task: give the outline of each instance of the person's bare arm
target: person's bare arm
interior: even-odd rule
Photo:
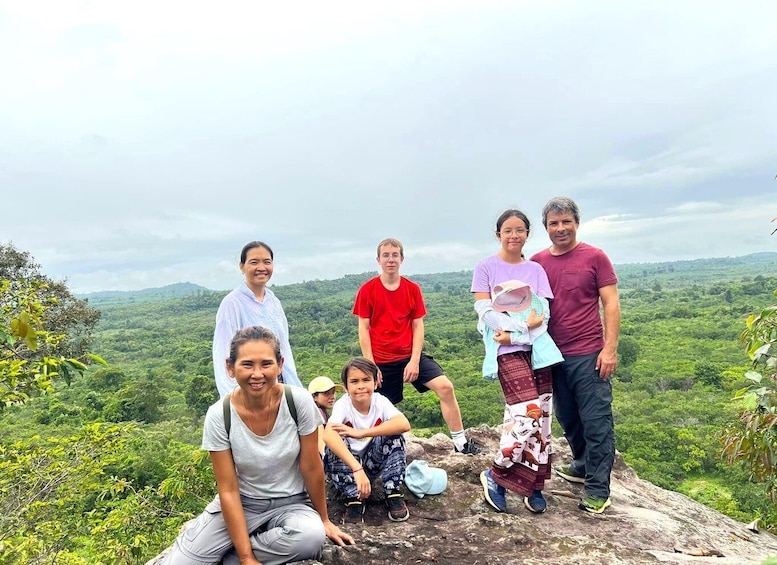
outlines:
[[[233,458],[230,450],[224,451],[211,451],[210,454],[217,485],[221,508],[223,518],[241,565],[260,565],[255,558],[250,543],[245,516],[240,497],[238,481]]]
[[[358,335],[359,343],[362,354],[363,357],[374,361],[372,351],[371,339],[369,334],[370,324],[370,319],[359,317],[358,320]]]
[[[359,317],[358,320],[358,335],[359,343],[362,354],[362,356],[374,362],[371,340],[369,331],[370,329],[370,319]],[[377,388],[381,387],[382,383],[382,374],[380,370],[378,370],[376,385]]]
[[[322,462],[318,450],[317,431],[305,436],[300,436],[300,457],[299,468],[304,480],[306,490],[315,509],[321,517],[327,537],[340,546],[355,544],[353,538],[340,530],[338,526],[332,523],[328,516],[325,492],[325,482]]]
[[[599,288],[599,294],[603,307],[603,313],[604,335],[605,342],[604,347],[597,358],[596,367],[599,372],[601,378],[608,379],[613,374],[617,367],[617,349],[621,316],[617,285],[613,284]]]
[[[420,358],[424,342],[424,325],[423,318],[417,318],[412,321],[412,347],[410,360],[405,367],[403,373],[403,382],[413,382],[418,378],[419,370]]]
[[[399,435],[410,430],[411,426],[405,415],[400,413],[376,426],[363,429],[357,429],[341,424],[331,424],[331,428],[342,437],[352,437],[356,439],[360,439],[368,437],[387,436]]]
[[[350,451],[339,433],[333,429],[333,423],[328,423],[324,430],[324,437],[327,447],[352,470],[360,499],[365,499],[371,494],[371,484],[361,464]]]

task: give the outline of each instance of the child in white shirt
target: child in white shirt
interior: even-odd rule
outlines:
[[[364,501],[369,495],[369,482],[380,476],[385,490],[389,518],[393,521],[403,521],[410,517],[400,489],[404,479],[406,463],[405,441],[401,434],[410,430],[409,420],[387,399],[374,391],[379,368],[371,361],[362,357],[356,357],[347,362],[342,371],[341,377],[347,393],[335,402],[324,433],[326,445],[324,460],[325,471],[335,488],[346,497],[346,508],[343,523],[363,523]]]

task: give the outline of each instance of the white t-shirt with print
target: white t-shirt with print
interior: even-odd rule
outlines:
[[[381,423],[387,421],[393,417],[402,414],[388,399],[376,392],[372,394],[370,408],[366,415],[359,412],[354,406],[349,395],[345,395],[335,402],[328,423],[338,423],[347,425],[357,429],[365,429],[377,426]],[[360,439],[345,437],[352,452],[356,455],[362,454],[372,437],[367,437]]]

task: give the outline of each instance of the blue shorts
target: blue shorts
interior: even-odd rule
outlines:
[[[403,400],[403,389],[404,383],[403,378],[404,370],[411,358],[407,358],[402,360],[381,364],[377,364],[383,376],[382,386],[376,390],[391,401],[395,405]],[[418,392],[423,393],[430,389],[425,384],[440,376],[444,376],[444,371],[438,363],[432,357],[422,353],[419,362],[419,373],[418,377],[412,384]]]

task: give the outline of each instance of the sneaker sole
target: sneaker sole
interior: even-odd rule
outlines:
[[[406,521],[409,517],[409,511],[405,503],[405,513],[404,515],[399,517],[395,516],[394,517],[389,509],[388,516],[388,517],[391,521],[395,522],[399,522]],[[404,500],[401,497],[400,500]]]
[[[484,490],[484,496],[487,503],[498,512],[506,512],[506,509],[501,509],[496,503],[492,501],[489,495],[488,483],[488,479],[485,475],[485,471],[480,474],[480,480]]]
[[[528,497],[524,497],[524,504],[527,509],[531,512],[536,514],[540,514],[544,513],[547,509],[547,507],[542,509],[543,510],[537,510],[533,508],[529,502]]]
[[[409,516],[409,512],[407,512],[404,517],[399,518],[393,517],[389,512],[388,516],[391,521],[396,522],[402,522],[408,520]]]
[[[581,501],[579,504],[579,508],[587,512],[595,514],[599,514],[603,513],[605,509],[611,505],[611,501],[609,497],[598,510],[593,507],[585,504]]]
[[[581,484],[585,484],[585,479],[586,478],[568,474],[561,472],[558,468],[554,468],[554,472],[560,477],[565,480],[569,482]]]
[[[352,524],[362,524],[364,523],[364,519],[363,517],[365,513],[366,509],[366,506],[363,502],[361,506],[360,519],[356,521],[348,521],[346,520],[347,512],[347,508],[346,510],[346,514],[343,515],[342,523],[343,525]]]

